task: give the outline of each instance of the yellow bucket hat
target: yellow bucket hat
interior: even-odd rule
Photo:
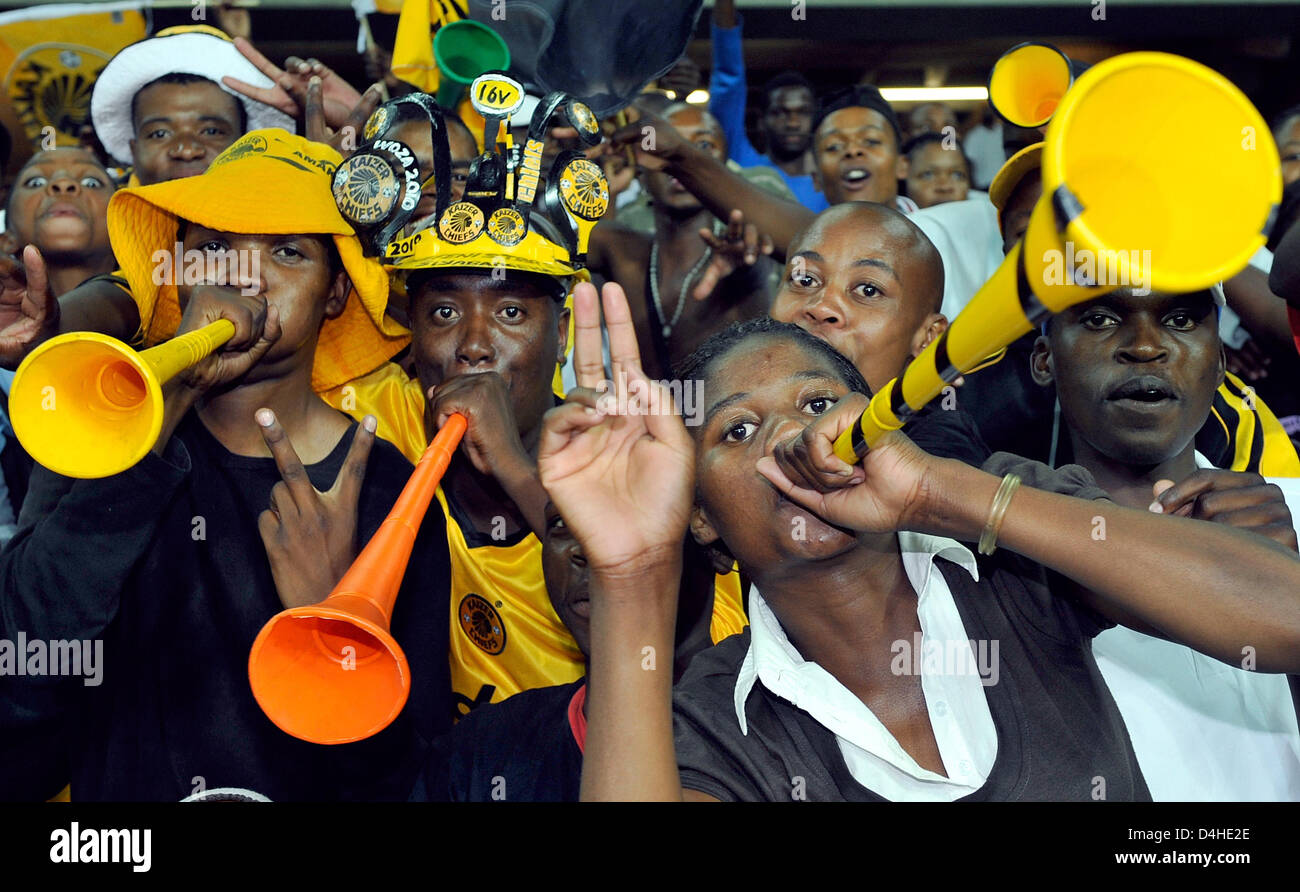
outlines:
[[[341,316],[323,322],[315,354],[312,387],[318,392],[330,390],[376,369],[410,343],[409,331],[385,315],[388,296],[388,274],[377,258],[367,258],[353,229],[341,216],[331,190],[332,177],[342,158],[334,149],[275,128],[249,132],[219,155],[204,174],[148,186],[119,190],[107,208],[111,245],[139,308],[143,341],[147,347],[174,336],[181,318],[176,285],[156,282],[157,251],[173,252],[181,219],[215,230],[246,234],[330,234],[353,286]]]
[[[1011,196],[1027,175],[1038,172],[1041,167],[1044,142],[1040,141],[1023,148],[1008,159],[992,180],[988,192],[990,201],[997,210],[1000,224],[1002,213]]]

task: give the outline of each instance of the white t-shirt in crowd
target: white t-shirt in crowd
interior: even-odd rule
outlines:
[[[1261,673],[1232,666],[1175,643],[1120,626],[1103,632],[1092,642],[1095,659],[1125,721],[1141,769],[1154,801],[1300,801],[1300,728],[1287,676]],[[1300,478],[1269,478],[1281,487],[1294,519],[1300,518]],[[1215,467],[1197,452],[1198,468]]]
[[[944,268],[944,292],[942,312],[951,322],[1003,262],[1002,240],[996,210],[985,194],[981,193],[964,201],[948,202],[912,212],[909,217],[934,244],[942,259]]]

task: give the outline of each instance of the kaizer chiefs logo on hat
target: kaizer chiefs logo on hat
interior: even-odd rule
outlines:
[[[490,237],[499,244],[508,247],[518,244],[526,234],[526,224],[522,215],[513,208],[503,207],[494,211],[488,221],[487,227]]]
[[[463,598],[458,609],[459,624],[464,632],[477,647],[489,654],[496,655],[502,652],[506,644],[506,632],[503,621],[496,610],[487,600],[475,593],[470,593]]]
[[[363,135],[365,140],[370,141],[374,140],[377,134],[386,129],[391,116],[389,108],[382,106],[375,110],[369,118],[364,126]]]
[[[599,220],[604,214],[608,206],[609,194],[603,173],[597,165],[587,159],[576,159],[568,164],[562,172],[559,185],[559,194],[566,208],[577,216],[589,221]]]
[[[439,234],[447,241],[454,244],[462,244],[475,238],[483,231],[485,220],[483,212],[477,205],[467,201],[461,201],[453,204],[446,209],[438,223]]]
[[[339,209],[344,218],[358,224],[367,224],[385,219],[396,203],[401,188],[398,177],[391,164],[377,155],[366,153],[352,156],[340,166],[333,181],[333,193]]]
[[[573,121],[583,130],[589,134],[596,134],[599,129],[599,123],[595,116],[587,105],[575,100],[571,102],[570,111]]]
[[[47,126],[55,128],[57,145],[77,145],[80,128],[90,122],[90,99],[96,78],[112,54],[88,46],[72,45],[51,40],[28,47],[9,64],[4,86],[5,91],[28,140],[35,144],[42,141]]]
[[[250,154],[262,154],[266,152],[268,147],[267,139],[259,135],[252,135],[244,138],[233,144],[218,156],[209,167],[216,167],[242,158]]]

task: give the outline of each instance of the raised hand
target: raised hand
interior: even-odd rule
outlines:
[[[1259,474],[1219,469],[1203,468],[1176,484],[1169,480],[1158,481],[1152,486],[1155,499],[1151,507],[1162,513],[1195,518],[1250,530],[1280,543],[1294,551],[1299,550],[1293,517],[1279,487],[1268,483]]]
[[[739,269],[755,265],[759,256],[770,256],[774,249],[773,240],[765,234],[760,235],[755,224],[745,222],[743,212],[737,208],[731,212],[726,231],[720,236],[715,236],[710,228],[702,228],[699,232],[700,236],[712,249],[711,259],[692,293],[694,300],[705,300],[711,295],[721,281]]]
[[[608,138],[614,149],[621,149],[626,146],[633,149],[639,166],[648,170],[662,170],[678,158],[689,144],[667,120],[631,105],[627,110],[631,122],[617,130]]]
[[[258,409],[255,418],[283,479],[271,491],[269,508],[259,515],[258,527],[282,604],[287,608],[316,604],[327,597],[357,556],[357,508],[369,454],[375,438],[376,419],[368,414],[359,426],[332,488],[324,493],[316,490],[289,439],[271,409]]]
[[[563,405],[546,413],[538,452],[538,470],[543,485],[578,540],[593,572],[634,575],[640,567],[667,559],[679,561],[692,501],[694,477],[694,446],[666,387],[647,378],[641,367],[634,326],[623,289],[615,283],[606,283],[600,296],[609,333],[613,388],[608,386],[602,359],[601,314],[595,287],[585,282],[574,289],[575,348],[574,357],[578,387]]]
[[[327,144],[346,158],[355,150],[366,121],[378,106],[381,99],[381,92],[377,86],[371,86],[359,99],[342,124],[332,133],[328,125],[323,104],[323,81],[314,75],[309,81],[304,102],[304,136],[313,141]]]
[[[926,531],[933,525],[923,513],[936,482],[932,467],[936,460],[898,431],[887,434],[866,456],[858,467],[846,464],[833,453],[834,439],[854,425],[870,401],[862,394],[848,393],[827,413],[815,418],[799,435],[777,445],[772,456],[759,459],[756,470],[777,487],[787,498],[807,508],[828,522],[860,531],[885,532],[907,529]]]
[[[347,124],[352,113],[363,97],[349,83],[315,58],[304,60],[290,56],[282,69],[269,60],[246,39],[237,36],[233,42],[240,53],[273,82],[273,87],[258,87],[229,76],[222,77],[223,84],[248,98],[276,108],[296,119],[302,117],[306,104],[307,91],[311,77],[319,77],[322,82],[322,98],[325,123],[336,130]]]
[[[21,261],[0,253],[0,367],[15,369],[28,352],[57,331],[59,304],[49,285],[44,261],[37,247],[29,245],[23,249]]]

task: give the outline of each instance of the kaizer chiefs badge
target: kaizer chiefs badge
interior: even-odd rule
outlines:
[[[389,108],[381,106],[375,110],[364,125],[363,136],[365,140],[369,141],[374,139],[376,135],[385,130],[388,124],[390,116]]]
[[[268,147],[267,140],[260,135],[248,135],[233,144],[214,159],[209,168],[214,168],[244,157],[250,154],[261,154],[266,152]]]
[[[385,159],[373,154],[364,153],[355,155],[343,162],[336,171],[333,181],[333,193],[340,211],[345,218],[354,224],[371,224],[387,218],[397,201],[401,190],[397,173]]]
[[[494,211],[488,221],[487,226],[490,237],[499,244],[508,247],[518,244],[524,238],[526,224],[521,214],[513,208],[503,207]]]
[[[475,204],[464,200],[453,204],[446,209],[438,223],[439,233],[445,240],[453,244],[462,244],[475,238],[483,231],[485,220],[482,210]]]
[[[570,116],[572,121],[578,128],[590,135],[595,135],[599,130],[599,122],[588,106],[584,103],[574,100],[570,107]]]
[[[506,632],[503,621],[495,608],[485,599],[477,594],[471,593],[463,598],[457,611],[459,624],[463,631],[476,646],[490,655],[500,654],[506,645]]]
[[[576,216],[588,221],[598,221],[604,214],[608,206],[609,199],[608,184],[600,167],[589,160],[579,158],[568,163],[562,171],[559,184],[559,193],[565,207]]]

